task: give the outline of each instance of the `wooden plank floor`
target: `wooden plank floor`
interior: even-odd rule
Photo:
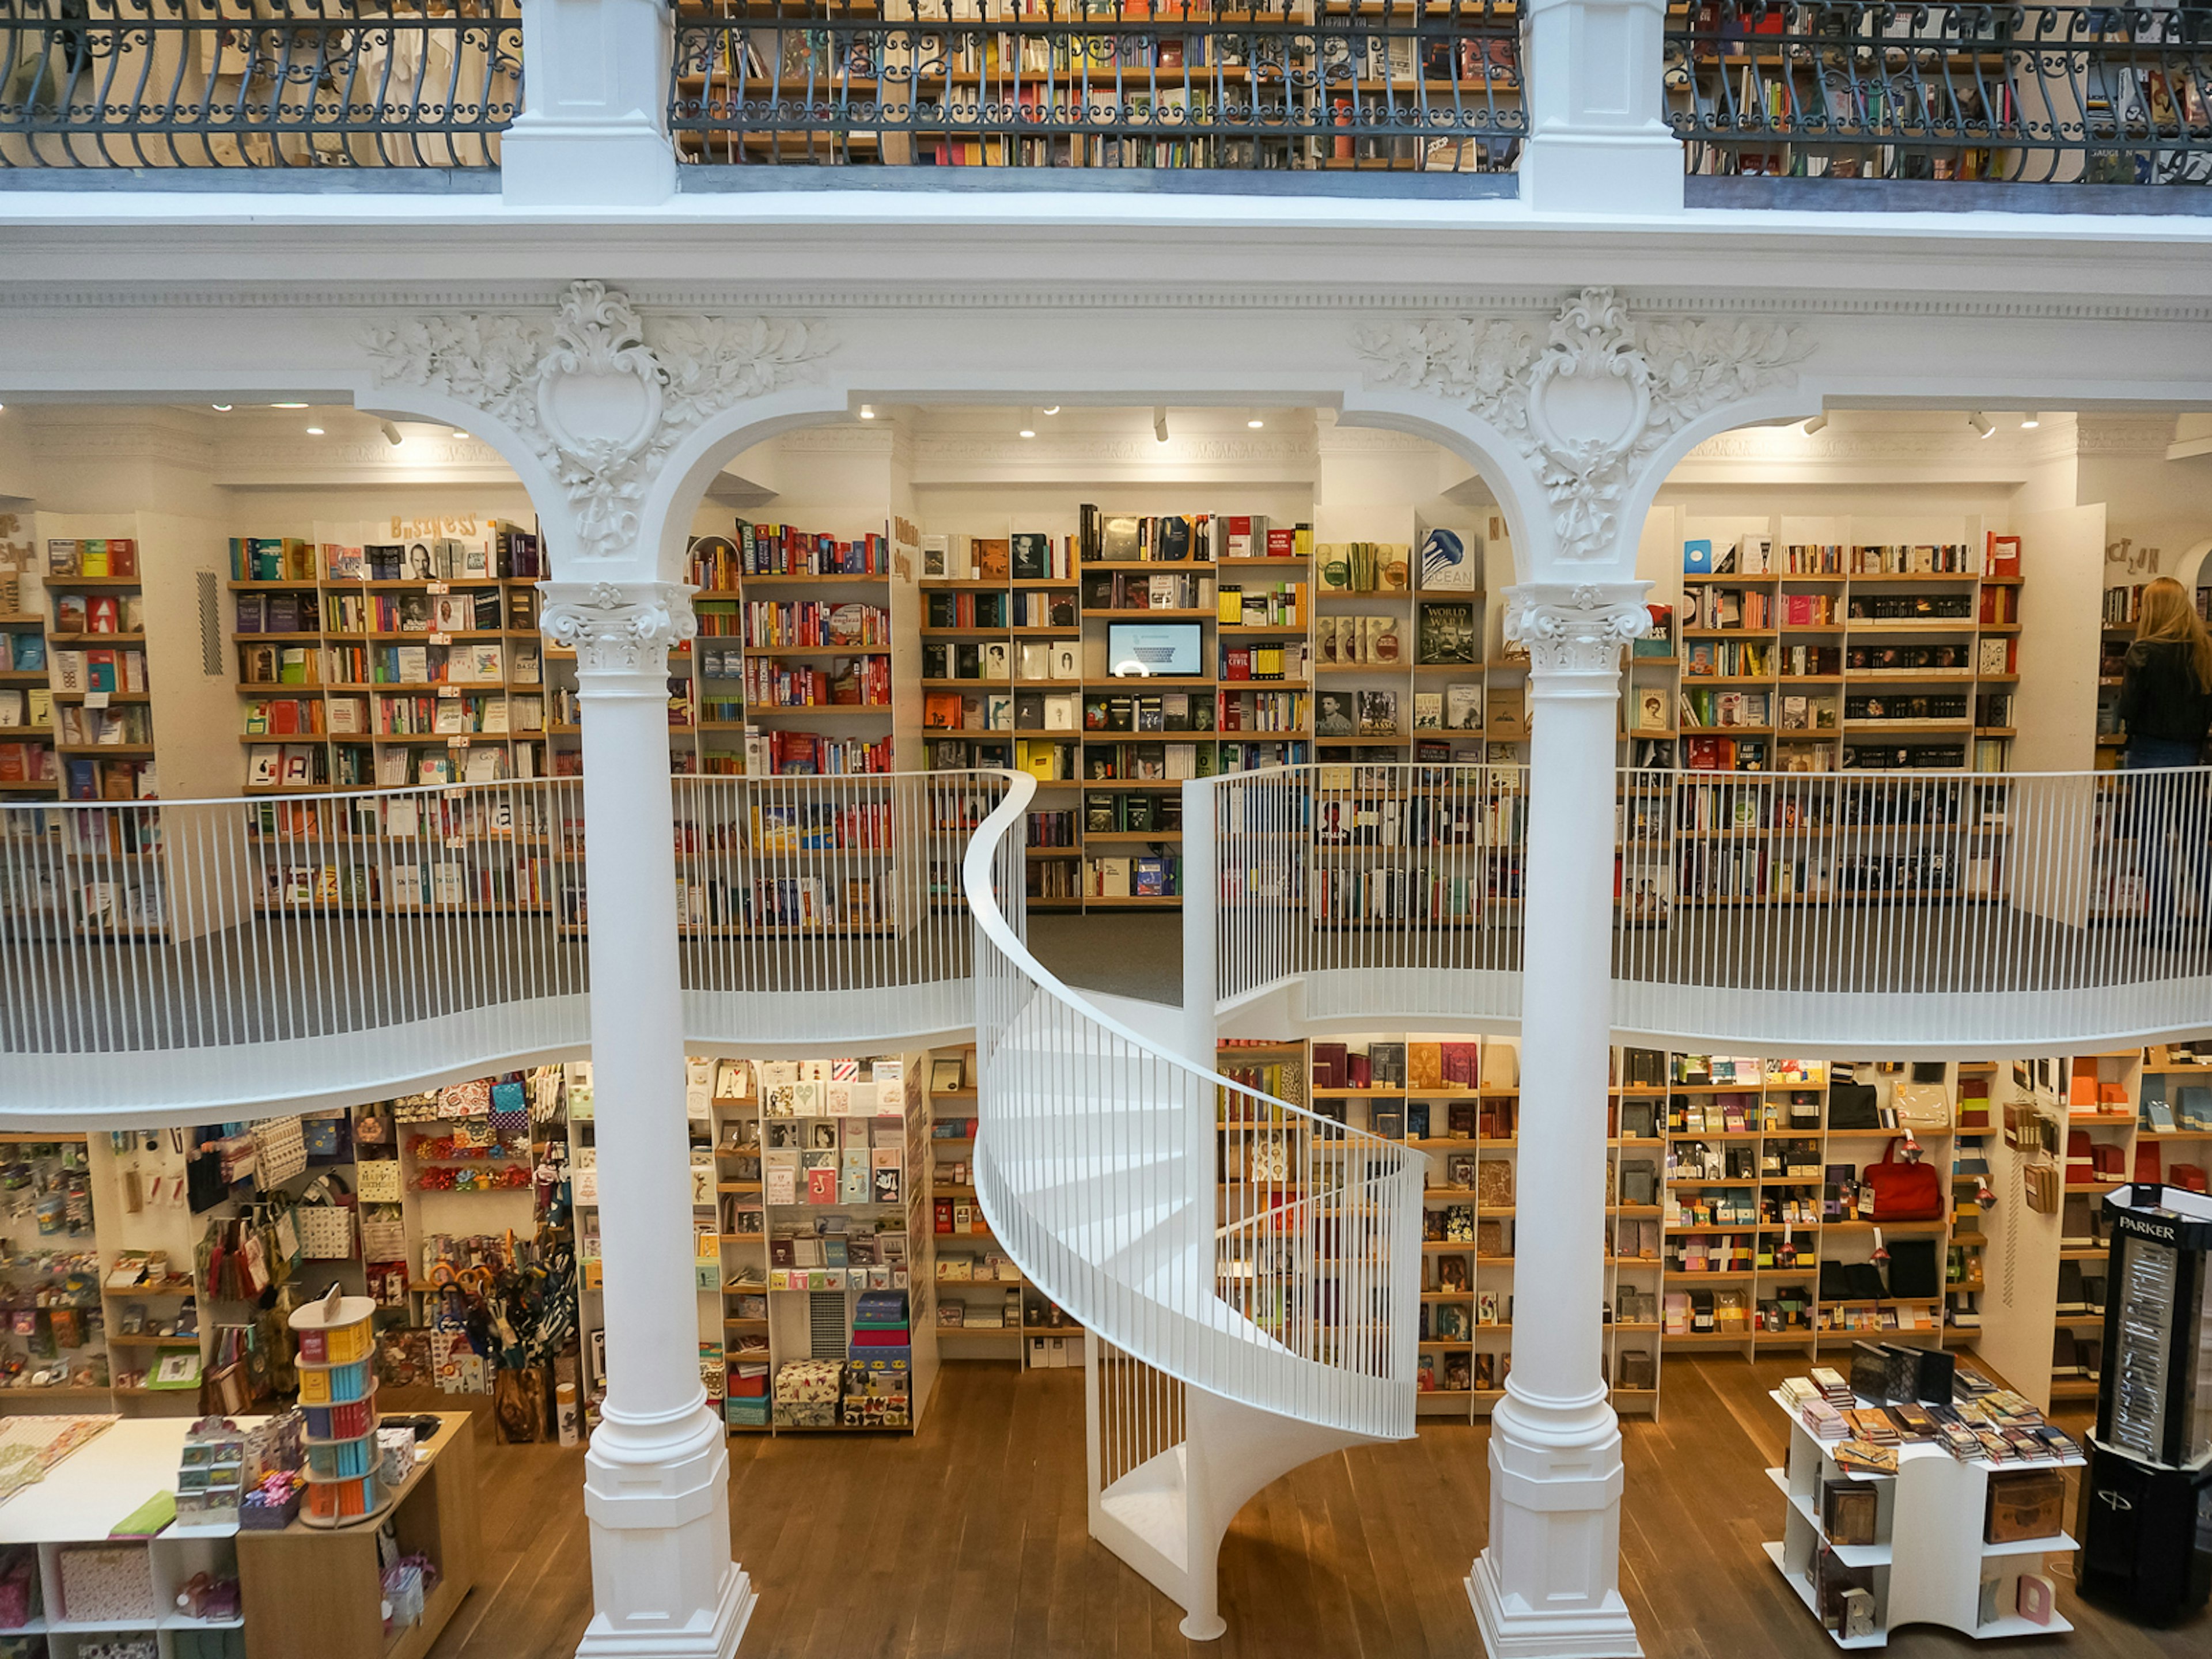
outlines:
[[[1178,1636],[1176,1609],[1085,1535],[1081,1375],[949,1364],[921,1437],[744,1437],[731,1443],[732,1541],[761,1597],[740,1653],[755,1659],[1159,1659],[1190,1654],[1227,1659],[1468,1659],[1481,1650],[1462,1582],[1486,1530],[1486,1428],[1430,1425],[1412,1443],[1328,1457],[1292,1473],[1249,1504],[1222,1553],[1224,1640],[1200,1648]],[[1622,1586],[1652,1659],[1819,1658],[1836,1651],[1759,1551],[1780,1531],[1779,1498],[1761,1471],[1782,1459],[1786,1428],[1763,1392],[1803,1362],[1669,1358],[1665,1367],[1662,1418],[1625,1424],[1628,1483],[1622,1541]],[[485,1445],[486,1577],[436,1645],[430,1659],[534,1659],[570,1653],[589,1615],[590,1582],[579,1451]],[[2063,1558],[2054,1562],[2073,1636],[1988,1644],[1927,1628],[1900,1632],[1889,1650],[1905,1656],[2058,1653],[2098,1659],[2201,1659],[2212,1647],[2212,1616],[2165,1632],[2142,1630],[2073,1598]]]

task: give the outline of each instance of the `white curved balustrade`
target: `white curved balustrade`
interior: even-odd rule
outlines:
[[[1019,825],[1034,784],[1019,776],[968,851],[965,884],[976,927],[976,1012],[981,1122],[975,1160],[978,1195],[997,1238],[1042,1291],[1120,1351],[1169,1376],[1247,1407],[1362,1437],[1403,1437],[1413,1430],[1424,1154],[1240,1085],[1163,1050],[1083,1000],[1033,960],[999,908],[996,894],[1020,892]]]
[[[2212,1029],[2212,773],[2191,770],[1999,775],[1907,771],[1743,778],[1692,773],[1622,774],[1621,921],[1614,952],[1614,1024],[1624,1033],[1698,1045],[1795,1046],[1814,1052],[2066,1052],[2191,1036]]]
[[[0,1111],[15,1121],[162,1122],[356,1101],[586,1052],[590,1038],[582,789],[575,778],[399,790],[213,800],[9,805],[0,813]],[[973,828],[1006,793],[999,774],[677,779],[672,827],[636,853],[677,861],[686,1037],[702,1049],[884,1037],[929,1041],[972,1025],[971,935],[958,891],[960,860]]]
[[[2052,1052],[2184,1037],[2212,1031],[2212,775],[2203,771],[1996,775],[1916,770],[1778,775],[1626,770],[1619,775],[1612,1023],[1622,1041],[1791,1052]],[[1218,894],[1207,957],[1224,1030],[1267,1032],[1376,1024],[1510,1029],[1520,1001],[1522,905],[1525,768],[1389,764],[1304,766],[1211,780],[1185,807],[1186,837],[1211,817]]]

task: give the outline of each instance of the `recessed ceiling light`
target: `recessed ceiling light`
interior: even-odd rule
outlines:
[[[2020,423],[2022,429],[2038,429],[2040,424],[2039,411],[2029,411],[2024,415]]]
[[[325,428],[319,426],[310,426],[304,428],[308,435],[325,435]]]
[[[228,412],[234,408],[233,404],[227,403],[218,403],[210,404],[212,410],[221,412]]]
[[[287,410],[304,409],[309,406],[306,402],[278,402],[271,404],[270,407]]]
[[[860,406],[860,418],[866,420],[872,420],[875,418],[875,413],[872,404],[864,404]]]

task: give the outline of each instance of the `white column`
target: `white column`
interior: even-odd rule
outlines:
[[[1191,779],[1182,783],[1182,1010],[1177,1044],[1183,1060],[1211,1073],[1218,1057],[1215,934],[1218,897],[1213,784]],[[1213,1457],[1226,1404],[1197,1385],[1186,1385],[1184,1469],[1186,1595],[1179,1631],[1188,1640],[1204,1643],[1218,1639],[1227,1628],[1218,1612],[1218,1548],[1225,1522],[1215,1516]],[[1218,1220],[1217,1103],[1212,1086],[1195,1087],[1187,1140],[1196,1307],[1218,1292],[1213,1280],[1215,1233]]]
[[[582,730],[593,1068],[609,1378],[605,1409],[586,1454],[586,1511],[590,1526],[595,1612],[577,1652],[599,1659],[728,1659],[756,1601],[747,1576],[730,1558],[726,1430],[707,1402],[697,1365],[697,1327],[665,717],[667,647],[696,631],[687,587],[671,584],[544,583],[544,630],[554,644],[576,649]]]
[[[666,201],[676,191],[675,158],[667,125],[673,26],[665,0],[523,0],[524,109],[501,141],[501,190],[507,204],[535,206],[643,206]]]
[[[1682,211],[1684,198],[1682,147],[1666,124],[1663,64],[1664,0],[1534,0],[1528,9],[1527,76],[1532,128],[1517,168],[1522,200],[1540,212],[1613,216]]]
[[[1510,590],[1509,629],[1530,649],[1531,792],[1527,837],[1517,1213],[1532,1219],[1516,1231],[1513,1365],[1492,1422],[1488,1544],[1466,1583],[1489,1659],[1543,1656],[1602,1659],[1641,1652],[1617,1583],[1622,1466],[1619,1428],[1602,1377],[1603,1222],[1607,1071],[1615,732],[1620,648],[1645,628],[1640,582],[1598,585],[1527,584]]]

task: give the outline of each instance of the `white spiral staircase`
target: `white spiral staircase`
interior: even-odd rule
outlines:
[[[981,1118],[975,1170],[979,1198],[994,1233],[1030,1279],[1086,1328],[1091,1531],[1185,1610],[1184,1633],[1196,1640],[1218,1636],[1216,1555],[1228,1528],[1246,1500],[1293,1467],[1337,1449],[1413,1433],[1424,1154],[1255,1092],[1176,1056],[1078,997],[1032,959],[998,907],[1000,894],[1018,907],[1022,889],[1019,826],[1035,786],[1020,778],[969,844],[963,878],[974,914]]]

